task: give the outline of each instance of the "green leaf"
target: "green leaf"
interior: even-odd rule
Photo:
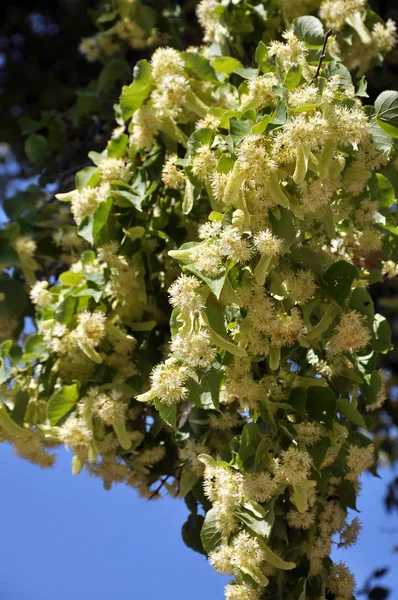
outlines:
[[[26,410],[29,400],[29,394],[25,391],[19,390],[15,397],[15,404],[10,416],[18,425],[23,426]]]
[[[120,101],[121,110],[124,120],[129,119],[137,109],[141,107],[143,103],[148,97],[152,91],[151,74],[151,68],[149,62],[146,60],[140,60],[133,69],[134,80],[129,86],[123,86]]]
[[[76,188],[80,191],[86,187],[92,187],[96,186],[99,182],[101,177],[97,167],[92,166],[88,166],[76,173],[75,178],[75,182]]]
[[[293,249],[295,250],[291,255],[291,260],[298,265],[303,268],[310,269],[319,275],[323,274],[325,269],[323,257],[320,252],[316,252],[305,246]]]
[[[126,207],[133,206],[140,212],[142,212],[142,208],[141,206],[144,199],[144,195],[137,195],[132,191],[116,190],[112,190],[112,196],[115,200],[115,203],[119,206]]]
[[[355,96],[367,98],[370,96],[367,93],[367,82],[365,78],[366,77],[362,77],[358,83],[358,88]]]
[[[272,509],[266,511],[261,505],[254,501],[250,501],[239,507],[235,512],[236,516],[256,535],[258,535],[267,540],[269,539],[275,519],[275,515]]]
[[[216,72],[226,73],[228,76],[237,69],[243,68],[243,64],[238,60],[234,58],[229,56],[223,57],[217,57],[213,59],[212,64]]]
[[[357,268],[350,263],[343,260],[340,260],[333,264],[326,272],[321,283],[321,289],[326,295],[334,300],[343,308],[344,308],[346,300],[351,290],[352,281],[359,276]]]
[[[303,16],[294,20],[293,25],[295,35],[309,47],[313,47],[315,48],[323,46],[325,34],[324,31],[323,26],[320,20],[313,16]]]
[[[88,215],[90,216],[85,217],[81,223],[78,229],[78,235],[84,239],[91,245],[93,245],[94,241],[92,233],[93,221],[93,215]]]
[[[201,408],[208,409],[219,410],[219,403],[220,387],[223,376],[222,371],[212,367],[201,379],[200,384],[201,388],[200,399]]]
[[[230,135],[234,143],[237,144],[247,136],[251,130],[254,123],[251,119],[238,119],[235,117],[230,118],[230,119]]]
[[[117,137],[111,139],[108,143],[107,148],[108,156],[114,158],[120,158],[125,155],[129,139],[126,134],[122,134]]]
[[[12,266],[20,266],[20,260],[18,255],[15,249],[13,248],[9,239],[0,238],[0,268]]]
[[[331,431],[333,429],[333,425],[336,413],[336,398],[334,392],[329,388],[313,386],[307,389],[307,397],[306,408],[308,416],[320,423],[324,423]]]
[[[182,55],[185,62],[185,67],[187,72],[191,75],[197,78],[202,80],[209,81],[218,82],[214,68],[211,65],[208,59],[201,55],[195,52],[182,52]]]
[[[240,445],[238,454],[243,464],[249,459],[256,455],[257,448],[261,440],[261,438],[258,426],[254,422],[246,424],[243,430],[240,439]]]
[[[377,98],[375,102],[376,119],[378,124],[382,130],[392,137],[397,138],[398,136],[398,91],[386,90],[381,93]]]
[[[295,89],[300,82],[302,69],[301,65],[297,64],[293,64],[289,69],[286,75],[285,80],[285,87],[289,90]]]
[[[184,268],[195,274],[199,278],[206,283],[206,284],[216,297],[218,299],[219,299],[224,286],[227,274],[225,270],[218,278],[212,279],[203,275],[203,273],[195,268],[194,263],[189,263],[184,265]]]
[[[305,577],[301,577],[303,578],[300,578],[294,592],[294,600],[305,600],[306,598],[306,588],[307,580]]]
[[[356,288],[353,292],[349,301],[349,305],[352,310],[356,310],[361,313],[365,315],[371,319],[374,317],[374,304],[372,298],[365,288]]]
[[[367,405],[375,403],[380,392],[382,388],[382,379],[380,373],[375,369],[371,374],[365,375],[365,379],[364,383],[360,386],[361,392],[366,401]]]
[[[377,352],[386,353],[393,349],[391,328],[387,320],[382,315],[376,314],[374,319],[373,326],[373,339],[371,343],[371,348]]]
[[[275,235],[285,240],[287,249],[292,245],[296,238],[297,232],[294,216],[291,211],[280,206],[278,208],[280,212],[280,217],[278,220],[271,212],[269,216],[272,226],[272,230]]]
[[[83,279],[83,274],[80,272],[66,271],[60,275],[59,279],[62,284],[66,286],[73,287],[80,284],[81,283]]]
[[[76,383],[71,385],[62,387],[62,388],[51,396],[47,405],[47,415],[51,425],[54,426],[74,407],[79,397],[79,384]]]
[[[377,199],[380,204],[381,208],[390,208],[396,201],[394,189],[392,185],[388,179],[384,175],[377,173],[373,176],[371,184],[375,180],[376,182],[375,199]]]
[[[107,221],[113,205],[113,198],[108,198],[108,199],[100,203],[94,213],[93,219],[92,230],[92,234],[94,242],[98,242],[100,233],[105,225]]]
[[[182,527],[182,538],[186,546],[199,553],[206,555],[203,546],[201,539],[201,531],[203,527],[204,519],[203,515],[195,514],[190,514],[187,520]]]
[[[24,149],[28,160],[36,164],[43,160],[48,152],[48,143],[45,137],[39,134],[33,133],[27,139],[25,143]]]
[[[356,504],[357,496],[357,492],[354,487],[352,482],[344,479],[338,488],[336,492],[339,498],[340,503],[343,509],[351,508],[351,509],[356,511],[358,510]]]
[[[207,128],[202,128],[193,132],[191,136],[189,137],[187,145],[187,154],[191,155],[195,154],[199,147],[203,145],[211,144],[214,138],[214,133],[211,129]]]
[[[348,69],[341,63],[333,61],[326,66],[325,71],[325,75],[327,79],[331,79],[333,77],[337,75],[339,78],[339,82],[338,87],[343,90],[345,90],[350,87],[351,87],[353,83],[351,75]]]
[[[207,512],[202,528],[200,535],[203,547],[207,554],[215,549],[221,542],[221,534],[217,527],[216,510],[213,508]]]
[[[55,318],[58,322],[66,324],[70,323],[74,316],[76,310],[77,304],[77,299],[71,296],[68,296],[58,305],[56,309],[54,314]]]
[[[268,56],[268,48],[266,44],[262,41],[260,41],[256,49],[255,54],[255,59],[256,63],[260,69],[262,63]]]
[[[174,429],[178,428],[177,427],[176,418],[176,405],[174,404],[170,406],[164,405],[159,399],[155,399],[154,404],[156,409],[159,413],[160,417],[169,425]]]
[[[367,429],[367,426],[364,418],[358,410],[352,403],[349,399],[343,398],[337,400],[337,411],[343,415],[349,420],[356,424],[358,426]]]

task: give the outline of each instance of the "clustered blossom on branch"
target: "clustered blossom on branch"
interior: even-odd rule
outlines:
[[[385,132],[382,110],[362,106],[363,86],[355,87],[345,66],[326,56],[316,77],[321,45],[307,39],[308,26],[323,32],[322,24],[312,16],[296,22],[279,41],[258,45],[256,69],[230,70],[230,59],[211,47],[180,52],[171,48],[156,49],[150,62],[138,62],[133,83],[123,89],[116,115],[117,126],[103,154],[91,153],[94,164],[77,174],[77,189],[57,196],[70,205],[79,235],[89,247],[53,285],[32,280],[31,299],[36,304],[38,331],[18,354],[7,341],[0,348],[11,369],[2,386],[5,402],[0,405],[1,435],[24,457],[45,467],[52,463],[51,449],[62,443],[73,452],[73,473],[85,468],[109,486],[124,481],[145,497],[157,497],[162,489],[187,500],[192,515],[184,534],[188,545],[205,552],[216,570],[235,578],[225,589],[226,600],[258,600],[277,596],[319,598],[332,594],[340,600],[351,600],[355,579],[343,564],[334,565],[329,557],[333,543],[345,548],[355,543],[361,525],[348,514],[360,489],[360,474],[374,467],[377,456],[369,433],[372,410],[384,402],[383,378],[375,358],[392,347],[387,322],[374,311],[367,287],[388,272],[395,272],[396,224],[391,209],[395,193],[385,174],[397,158],[394,139]],[[13,245],[27,273],[35,273],[33,240],[17,236]],[[197,507],[205,510],[204,522]]]

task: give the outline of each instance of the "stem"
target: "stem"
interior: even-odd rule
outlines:
[[[321,53],[316,72],[312,80],[311,79],[311,83],[319,76],[322,65],[323,60],[326,58],[326,48],[328,40],[331,36],[333,34],[333,30],[329,29],[326,33],[325,35],[323,47]]]

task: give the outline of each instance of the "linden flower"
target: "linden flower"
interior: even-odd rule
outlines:
[[[168,291],[170,296],[170,302],[172,306],[180,310],[181,312],[196,313],[204,308],[203,298],[200,292],[201,285],[198,279],[192,276],[182,275],[170,286]]]
[[[361,524],[358,518],[354,518],[351,523],[351,524],[346,526],[344,530],[340,532],[340,542],[338,543],[338,547],[350,547],[356,544],[360,532],[362,528]]]
[[[333,500],[327,502],[325,506],[324,510],[320,516],[319,521],[319,529],[321,536],[325,538],[329,538],[335,533],[342,530],[345,527],[346,513],[342,508],[338,502]]]
[[[232,548],[226,544],[222,544],[217,550],[210,552],[208,559],[210,563],[218,573],[225,575],[229,575],[233,573],[234,566],[231,562]]]
[[[218,160],[214,153],[212,152],[209,144],[204,144],[199,146],[195,154],[192,158],[192,171],[195,176],[202,180],[208,179],[217,168]]]
[[[115,158],[109,157],[104,159],[99,168],[101,175],[102,181],[106,182],[110,182],[113,180],[118,180],[127,182],[130,179],[132,166],[130,162],[126,162],[121,158]]]
[[[262,596],[262,592],[256,588],[252,585],[247,583],[243,583],[241,584],[229,584],[224,588],[225,596],[225,600],[259,600]]]
[[[209,424],[211,428],[217,431],[229,431],[237,426],[239,422],[239,415],[227,412],[223,412],[220,414],[214,414],[210,415],[209,420]]]
[[[180,355],[195,367],[209,367],[213,361],[216,353],[216,351],[211,345],[211,338],[207,331],[201,330],[198,332],[191,333],[189,337],[183,338],[178,335],[175,337],[171,344],[171,351]]]
[[[144,148],[148,149],[152,147],[154,139],[158,132],[159,128],[159,120],[156,112],[151,104],[145,104],[136,111],[132,117],[133,129],[132,135],[130,137],[130,144],[138,148]]]
[[[207,274],[208,276],[213,277],[217,276],[222,267],[222,252],[219,244],[211,241],[210,241],[203,245],[199,245],[190,249],[190,258],[195,262],[195,266],[198,270]]]
[[[320,18],[325,21],[328,28],[331,28],[336,31],[340,31],[344,27],[345,21],[351,14],[358,11],[362,12],[365,8],[366,4],[366,0],[327,0],[322,3],[319,13]]]
[[[297,529],[308,529],[314,524],[316,516],[316,511],[314,510],[301,513],[296,510],[292,510],[287,513],[286,518],[290,527]]]
[[[312,464],[312,459],[308,452],[299,449],[291,445],[287,450],[282,452],[282,462],[277,462],[274,468],[275,472],[275,476],[278,481],[285,481],[292,485],[298,484],[308,479]]]
[[[260,134],[254,134],[252,135],[248,135],[240,144],[237,152],[239,164],[243,172],[247,178],[252,178],[256,179],[258,177],[262,180],[265,178],[271,173],[276,170],[276,163],[270,158],[264,145],[264,137]]]
[[[354,482],[361,474],[372,466],[375,460],[375,447],[371,444],[365,447],[359,447],[355,445],[350,446],[346,460],[347,465],[350,471],[346,476],[346,478]]]
[[[53,296],[51,292],[47,289],[48,287],[48,281],[40,281],[35,284],[31,289],[29,294],[33,304],[34,304],[41,308],[45,308],[51,305]]]
[[[179,52],[172,48],[167,47],[165,48],[159,48],[154,51],[151,61],[152,73],[153,80],[157,83],[162,78],[168,75],[180,75],[184,73],[184,68],[185,64],[183,59]]]
[[[20,258],[22,262],[28,261],[33,258],[37,248],[37,244],[31,237],[27,236],[19,236],[13,241],[13,245]]]
[[[89,344],[94,347],[98,346],[104,337],[105,335],[105,314],[99,310],[91,313],[87,310],[83,310],[78,316],[78,325],[74,332],[74,337],[79,341]]]
[[[270,474],[266,472],[262,472],[260,473],[249,473],[244,476],[243,486],[245,494],[249,499],[260,503],[267,502],[277,490],[278,486],[273,480]]]
[[[287,345],[291,345],[302,339],[306,332],[306,328],[299,311],[297,308],[293,308],[289,314],[281,314],[277,315],[277,319],[274,323],[272,330],[272,335],[271,344],[278,348]]]
[[[335,595],[336,600],[351,600],[354,594],[356,583],[353,575],[343,562],[341,562],[331,567],[326,584],[331,593]]]
[[[363,323],[361,315],[356,310],[342,315],[339,325],[336,327],[335,332],[329,342],[329,349],[331,355],[339,354],[348,351],[354,352],[364,347],[369,343],[371,336],[368,328]]]
[[[211,129],[214,131],[218,129],[220,125],[221,120],[220,117],[211,114],[207,114],[203,119],[201,119],[196,123],[195,128],[196,129],[206,128]]]
[[[252,537],[247,531],[241,531],[234,539],[232,543],[231,563],[243,571],[254,567],[258,567],[265,559],[265,554],[256,538]]]
[[[189,376],[189,372],[186,367],[179,365],[178,361],[173,358],[168,358],[165,362],[158,365],[154,368],[151,374],[151,382],[152,388],[155,393],[160,399],[162,403],[168,406],[181,402],[185,399],[188,393],[188,389],[185,385]]]
[[[273,73],[266,73],[266,74],[258,77],[248,82],[248,94],[243,96],[242,99],[241,110],[243,111],[252,108],[257,109],[266,106],[274,106],[277,101],[277,97],[273,91],[273,87],[278,85],[278,81],[276,77]]]
[[[241,236],[237,230],[232,228],[228,228],[220,233],[218,247],[223,255],[235,262],[246,262],[251,259],[252,250],[247,241],[241,238]]]
[[[281,255],[284,251],[285,246],[284,241],[273,234],[271,230],[267,229],[258,233],[254,238],[254,244],[259,253],[272,256],[277,256]]]
[[[269,47],[269,56],[274,57],[281,69],[288,70],[293,63],[301,64],[305,62],[305,56],[307,52],[305,44],[298,39],[294,34],[293,31],[286,31],[281,36],[287,41],[284,43],[277,41],[271,43]]]
[[[397,27],[394,21],[389,18],[385,24],[381,23],[375,23],[372,30],[371,35],[373,44],[377,50],[379,52],[384,54],[390,51],[396,45],[397,41]]]
[[[312,446],[316,444],[319,440],[323,433],[323,427],[317,423],[311,422],[304,422],[294,426],[297,432],[298,438],[301,443],[306,446]]]
[[[82,189],[81,191],[75,190],[71,202],[71,210],[75,221],[77,225],[81,224],[84,218],[93,214],[98,204],[106,200],[111,193],[109,182],[105,182],[97,187],[87,187]]]
[[[228,30],[220,22],[220,18],[218,10],[220,6],[219,2],[216,0],[201,0],[197,6],[196,10],[196,14],[199,22],[204,31],[204,42],[213,43],[221,43],[228,35]]]
[[[92,430],[88,427],[84,420],[72,415],[60,426],[58,434],[59,439],[68,447],[70,447],[74,452],[85,451],[88,447],[93,438]]]
[[[84,38],[80,41],[79,50],[84,56],[88,62],[92,62],[96,61],[99,57],[99,49],[97,40],[96,36],[91,36],[93,37]]]
[[[154,90],[151,95],[152,103],[154,108],[157,112],[158,119],[162,119],[167,118],[176,119],[181,112],[181,108],[186,99],[186,95],[189,89],[189,82],[183,75],[165,75],[159,83],[159,87]]]
[[[183,172],[177,167],[176,162],[178,158],[177,154],[171,154],[166,160],[162,170],[162,180],[166,187],[177,189],[179,189],[184,185],[185,181],[185,177]]]

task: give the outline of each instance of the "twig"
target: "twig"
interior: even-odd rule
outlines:
[[[326,48],[328,40],[332,35],[334,30],[330,29],[326,32],[323,47],[321,53],[316,72],[312,80],[311,81],[312,84],[318,76],[319,76],[322,65],[323,60],[326,58]]]

